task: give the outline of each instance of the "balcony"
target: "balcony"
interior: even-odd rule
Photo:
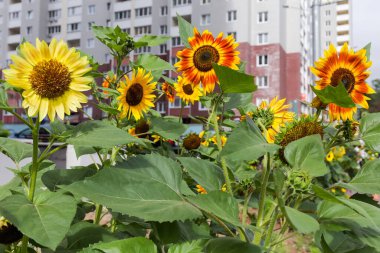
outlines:
[[[7,38],[7,43],[10,44],[19,44],[21,40],[21,35],[19,34],[15,35],[9,35]]]

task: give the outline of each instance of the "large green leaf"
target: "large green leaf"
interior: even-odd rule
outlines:
[[[194,27],[193,25],[192,25],[179,15],[177,14],[179,30],[181,40],[185,47],[190,48],[190,45],[187,39],[194,36],[194,31],[193,33]]]
[[[5,217],[18,227],[20,231],[40,244],[54,250],[64,238],[70,227],[71,222],[76,212],[76,202],[72,197],[58,193],[42,192],[36,196],[33,203],[28,200],[24,195],[13,195],[6,198],[0,202],[0,215]]]
[[[173,119],[167,118],[162,118],[154,117],[152,118],[151,119],[152,127],[151,131],[161,136],[166,139],[176,140],[187,130],[188,126],[178,122],[177,119],[175,122]]]
[[[316,177],[325,175],[328,171],[328,170],[324,161],[325,156],[324,152],[323,145],[320,135],[311,135],[313,136],[308,136],[295,141],[286,146],[284,154],[286,159],[292,167],[303,170],[308,171],[310,175]]]
[[[258,128],[251,120],[247,119],[247,121],[241,123],[237,128],[232,131],[224,148],[221,153],[221,155],[232,161],[239,161],[243,160],[248,161],[252,161],[257,159],[262,156],[268,152],[274,152],[278,150],[279,146],[275,144],[269,144],[262,135],[262,134]]]
[[[285,206],[286,213],[289,220],[293,226],[298,232],[308,234],[306,233],[311,233],[316,232],[319,228],[319,224],[314,218],[309,215],[308,215],[288,206]]]
[[[239,211],[238,204],[235,198],[229,194],[224,192],[218,191],[214,191],[207,194],[199,194],[196,196],[187,197],[191,202],[199,208],[207,212],[215,215],[225,221],[237,226],[241,226],[242,225],[239,219]]]
[[[66,142],[75,146],[86,147],[111,148],[118,145],[123,145],[131,143],[136,143],[140,144],[145,145],[143,141],[140,139],[132,136],[126,132],[107,122],[94,120],[92,121],[87,121],[76,126],[72,131],[72,137],[68,138]]]
[[[154,154],[139,156],[132,158],[126,162],[118,165],[114,168],[102,170],[92,177],[64,188],[76,195],[86,197],[96,202],[104,205],[110,208],[114,211],[134,216],[150,221],[157,221],[161,222],[168,221],[192,219],[201,216],[201,212],[184,200],[181,194],[182,176],[179,164],[168,158]]]
[[[161,71],[161,72],[165,70],[175,70],[173,66],[171,64],[157,56],[149,54],[139,54],[134,64],[134,65],[139,66],[141,66],[147,70],[152,71]]]
[[[323,103],[327,104],[332,103],[345,108],[351,108],[356,106],[351,97],[350,96],[342,83],[339,83],[339,85],[335,87],[330,85],[326,86],[325,88],[321,90],[317,90],[314,86],[310,85],[314,93],[320,98]]]
[[[380,152],[380,113],[370,113],[372,114],[368,114],[361,119],[360,124],[360,130],[362,134],[362,137],[365,142],[366,146],[378,152]]]
[[[168,36],[147,35],[142,36],[136,43],[135,41],[135,48],[141,47],[144,46],[158,46],[164,43],[172,37]]]
[[[89,166],[87,167],[79,167],[67,170],[65,169],[58,169],[45,172],[42,176],[42,181],[47,188],[52,191],[55,191],[59,189],[59,185],[68,185],[77,181],[82,180],[87,177],[93,176],[97,171],[95,167],[96,166]]]
[[[232,93],[227,95],[228,99],[229,97],[229,101],[225,103],[224,108],[226,110],[228,110],[241,107],[241,106],[245,106],[253,101],[253,93]]]
[[[261,253],[262,251],[260,247],[246,242],[244,242],[238,239],[226,237],[227,238],[218,238],[210,240],[206,245],[204,253]]]
[[[206,160],[190,158],[186,157],[180,157],[179,160],[189,174],[194,180],[208,191],[220,190],[224,184],[224,180],[223,173],[220,167],[211,162]]]
[[[145,238],[141,237],[134,237],[136,238],[131,238],[122,240],[112,241],[114,242],[103,243],[97,244],[91,247],[93,249],[100,250],[101,252],[108,253],[157,253],[157,249],[154,243],[151,241]]]
[[[339,183],[338,185],[342,187],[350,189],[356,192],[362,193],[373,194],[380,194],[380,160],[373,160],[365,163],[365,164],[362,168],[349,183]]]
[[[71,250],[79,250],[83,248],[87,247],[92,244],[100,242],[110,242],[118,239],[116,236],[104,228],[102,227],[86,221],[82,221],[73,225],[70,229],[66,236],[67,244],[66,249]]]
[[[181,244],[173,245],[169,248],[168,253],[203,253],[203,249],[205,244],[207,241],[203,240],[197,240],[195,241],[188,242]]]
[[[254,82],[254,77],[252,76],[227,67],[216,64],[213,65],[214,70],[219,80],[220,88],[225,93],[250,93],[258,89]]]
[[[25,158],[30,157],[31,157],[33,153],[33,149],[32,145],[24,143],[20,141],[13,140],[8,138],[0,137],[0,151],[9,157],[16,163],[18,163]]]

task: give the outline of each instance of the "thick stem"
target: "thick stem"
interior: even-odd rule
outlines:
[[[101,219],[103,206],[100,204],[96,204],[96,207],[94,220],[94,224],[99,225]]]
[[[38,156],[39,148],[38,150],[39,138],[39,133],[40,123],[37,116],[35,125],[32,130],[33,142],[33,143],[32,166],[30,172],[30,187],[28,197],[31,202],[33,202],[34,195],[36,186],[37,175],[38,169]]]
[[[264,247],[268,247],[270,243],[272,235],[274,228],[275,225],[278,217],[278,208],[276,208],[273,214],[268,228],[267,233],[264,244]]]
[[[22,253],[27,253],[28,251],[28,239],[29,239],[28,237],[24,235],[22,239],[21,252]]]
[[[270,155],[271,154],[267,153],[264,160],[263,173],[263,177],[260,194],[259,208],[258,212],[257,221],[257,226],[260,230],[261,229],[263,224],[263,220],[265,205],[266,190],[269,178],[270,172]],[[262,236],[262,232],[256,232],[254,238],[254,243],[256,244],[260,244]]]
[[[17,113],[13,110],[11,109],[13,108],[6,108],[2,109],[12,114],[26,125],[30,128],[32,129],[33,127],[33,125],[31,124],[23,118],[22,117],[22,116]]]

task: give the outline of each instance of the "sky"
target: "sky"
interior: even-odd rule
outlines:
[[[377,78],[380,79],[380,0],[352,0],[352,33],[353,37],[351,45],[355,50],[359,49],[363,47],[371,41],[371,54],[372,66],[370,69],[372,73],[369,79],[372,80]]]

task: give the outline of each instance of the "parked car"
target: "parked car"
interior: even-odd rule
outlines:
[[[41,125],[39,131],[39,140],[43,142],[48,142],[51,134],[50,133],[50,126],[48,125]],[[26,128],[15,134],[15,138],[32,139],[32,132],[30,128]]]

